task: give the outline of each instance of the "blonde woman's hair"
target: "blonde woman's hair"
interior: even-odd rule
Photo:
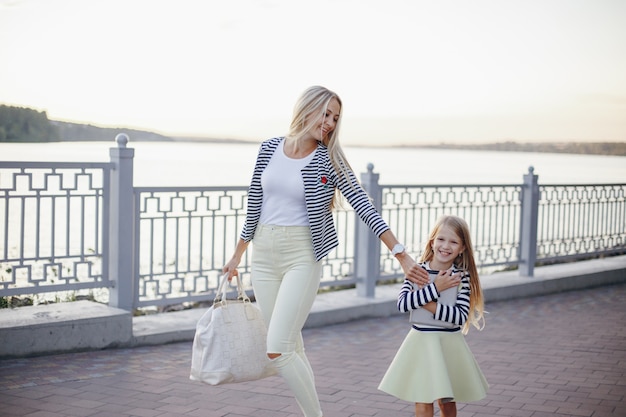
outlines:
[[[311,130],[316,128],[317,124],[315,122],[323,120],[330,102],[333,98],[338,101],[340,108],[339,116],[334,129],[328,136],[323,143],[327,148],[331,163],[338,175],[342,176],[351,183],[348,174],[352,169],[347,160],[338,139],[343,111],[343,105],[339,96],[334,92],[322,86],[312,86],[305,90],[301,95],[294,106],[292,118],[289,131],[287,135],[290,139],[295,139],[297,148],[301,141]],[[331,209],[336,206],[340,198],[337,191],[331,203]],[[310,117],[317,118],[311,123],[306,123]]]
[[[464,247],[464,249],[454,262],[457,268],[469,274],[470,280],[470,304],[468,318],[463,327],[463,333],[466,334],[469,330],[470,324],[481,330],[484,326],[484,298],[474,257],[469,227],[465,220],[459,217],[450,215],[445,215],[439,218],[430,235],[424,251],[421,257],[421,262],[432,261],[434,254],[432,247],[434,241],[440,229],[445,226],[450,228],[460,239]]]

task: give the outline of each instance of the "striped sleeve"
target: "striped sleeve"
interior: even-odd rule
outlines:
[[[372,231],[378,238],[386,231],[390,229],[385,221],[375,208],[366,192],[357,180],[356,176],[352,170],[348,170],[348,179],[345,179],[342,175],[336,174],[335,178],[338,187],[343,195],[361,219]]]
[[[451,305],[437,304],[437,308],[434,317],[435,319],[462,326],[467,320],[469,312],[470,302],[470,288],[469,275],[465,272],[461,279],[461,287],[457,294],[456,305]]]
[[[365,191],[358,182],[354,173],[350,169],[347,178],[337,173],[333,167],[326,147],[320,144],[312,162],[302,169],[303,180],[305,189],[305,197],[316,260],[320,260],[338,245],[338,237],[335,229],[333,213],[329,208],[333,197],[337,187],[359,217],[372,231],[378,237],[390,228],[378,213]]]
[[[432,283],[420,289],[416,290],[411,282],[407,279],[405,279],[398,296],[397,308],[401,312],[408,312],[412,310],[415,310],[429,303],[438,299],[439,295],[434,284]]]

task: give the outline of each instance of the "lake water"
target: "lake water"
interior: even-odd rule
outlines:
[[[539,184],[579,184],[626,183],[626,157],[591,155],[429,149],[409,148],[374,148],[345,146],[344,150],[350,163],[357,174],[364,173],[369,162],[374,165],[374,171],[380,175],[380,183],[385,185],[398,184],[520,184],[530,165],[534,167],[534,173],[539,175]],[[233,144],[186,142],[129,142],[128,147],[135,149],[134,186],[199,186],[248,185],[259,144]],[[16,161],[109,162],[109,148],[116,147],[115,142],[106,142],[68,142],[28,144],[0,143],[0,160]]]

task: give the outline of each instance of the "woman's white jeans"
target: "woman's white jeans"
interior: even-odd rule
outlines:
[[[321,262],[316,262],[313,251],[310,228],[305,226],[282,226],[258,225],[253,240],[252,267],[251,269],[252,283],[256,299],[268,327],[267,340],[267,352],[280,354],[273,362],[281,375],[294,394],[297,402],[306,417],[318,417],[323,416],[315,386],[313,371],[305,354],[301,331],[309,314],[318,290],[322,271]]]

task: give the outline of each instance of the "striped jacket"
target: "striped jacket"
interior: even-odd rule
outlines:
[[[305,193],[305,200],[311,231],[312,242],[316,261],[320,260],[338,245],[338,238],[334,223],[332,212],[329,208],[336,188],[338,188],[358,215],[378,237],[389,228],[370,201],[369,197],[357,181],[354,173],[350,171],[348,181],[336,172],[331,163],[326,146],[320,143],[313,158],[308,165],[301,170]],[[240,236],[244,241],[248,242],[253,239],[261,214],[263,191],[261,184],[261,174],[267,166],[274,152],[283,140],[283,136],[264,141],[260,147],[248,193],[248,200],[246,221]]]

